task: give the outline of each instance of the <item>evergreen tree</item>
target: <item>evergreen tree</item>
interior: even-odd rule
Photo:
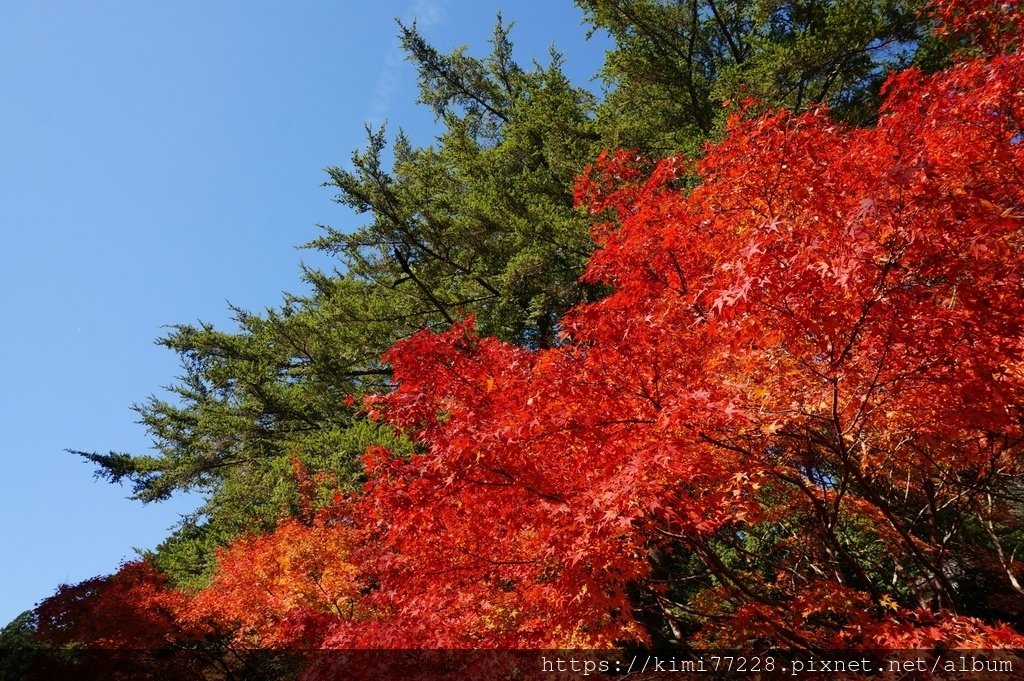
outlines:
[[[906,64],[929,31],[915,0],[756,0],[749,2],[714,0],[576,0],[592,26],[609,31],[615,42],[601,75],[612,88],[600,111],[600,130],[608,148],[635,148],[660,156],[682,151],[698,155],[705,140],[720,132],[732,105],[748,98],[760,100],[765,107],[783,107],[798,112],[820,103],[829,103],[837,116],[862,125],[874,121],[879,101],[878,90],[888,70]]]
[[[565,310],[594,293],[576,281],[591,251],[587,219],[573,208],[572,180],[597,152],[599,138],[593,127],[594,95],[569,83],[554,52],[549,64],[523,69],[513,59],[508,27],[499,18],[488,57],[471,57],[462,49],[445,56],[429,46],[414,26],[400,26],[403,46],[419,70],[421,101],[432,109],[445,129],[434,145],[417,149],[400,131],[389,145],[385,130],[369,130],[368,147],[353,154],[351,168],[329,167],[329,186],[338,191],[337,200],[370,219],[359,229],[329,229],[308,246],[337,255],[340,272],[304,271],[311,294],[287,297],[282,305],[259,314],[235,308],[238,331],[222,331],[208,324],[179,325],[158,342],[180,355],[184,373],[168,399],[154,397],[135,407],[158,446],[152,455],[79,453],[99,465],[98,474],[114,482],[131,481],[136,499],[156,502],[182,489],[205,493],[207,501],[151,557],[182,586],[203,585],[215,564],[213,549],[243,533],[266,529],[295,512],[299,497],[291,466],[297,458],[321,484],[323,500],[335,490],[353,490],[360,481],[360,455],[372,443],[408,451],[398,436],[357,414],[360,396],[388,388],[388,371],[379,358],[394,341],[425,327],[442,328],[471,313],[489,333],[539,348],[554,343],[557,319]]]

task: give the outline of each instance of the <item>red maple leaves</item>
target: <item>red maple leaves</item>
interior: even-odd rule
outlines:
[[[144,649],[159,649],[191,636],[193,632],[181,622],[189,601],[186,595],[167,588],[165,577],[146,561],[125,563],[115,575],[94,578],[72,586],[65,585],[36,608],[39,637],[51,645],[61,646],[72,644],[101,648]]]
[[[987,54],[993,55],[1019,48],[1022,34],[1024,34],[1024,13],[1019,0],[936,0],[933,4],[933,12],[939,20],[938,32],[943,35],[964,38],[968,44],[977,45]]]
[[[415,434],[430,450],[408,462],[383,462],[364,504],[379,521],[387,557],[375,573],[392,608],[419,621],[444,613],[428,630],[428,645],[607,645],[644,635],[630,591],[638,586],[661,598],[652,574],[651,552],[668,551],[695,556],[713,580],[700,614],[715,625],[700,634],[708,642],[739,644],[763,641],[793,645],[888,645],[900,638],[891,632],[908,625],[919,633],[914,643],[968,643],[1000,631],[954,615],[931,628],[916,626],[927,609],[954,614],[961,606],[956,575],[966,568],[961,539],[969,524],[1005,518],[1022,465],[1022,253],[1024,66],[1019,53],[963,63],[935,77],[908,71],[891,80],[880,124],[869,130],[844,129],[820,109],[797,117],[781,112],[751,120],[735,115],[725,141],[707,149],[691,193],[677,188],[693,171],[688,162],[670,158],[653,164],[626,151],[604,157],[580,183],[577,193],[595,213],[611,213],[586,276],[615,287],[614,295],[571,312],[562,323],[564,344],[535,354],[475,336],[467,323],[443,334],[422,333],[389,353],[399,388],[376,403],[386,420]],[[897,573],[898,590],[882,581],[885,572]]]

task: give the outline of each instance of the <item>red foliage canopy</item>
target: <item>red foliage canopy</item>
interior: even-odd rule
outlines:
[[[670,622],[688,605],[671,601],[662,555],[692,556],[709,576],[696,598],[704,642],[849,646],[1022,642],[1010,629],[962,617],[959,583],[973,566],[959,543],[968,531],[992,530],[985,560],[1012,574],[1019,566],[1000,551],[998,529],[1009,517],[1022,470],[1024,207],[1024,57],[1018,53],[965,62],[935,77],[909,70],[891,79],[882,118],[873,129],[847,129],[823,111],[731,119],[726,140],[710,147],[697,167],[680,158],[652,162],[624,151],[604,156],[578,184],[579,203],[610,221],[594,233],[600,244],[586,277],[615,287],[608,299],[576,309],[562,322],[563,346],[537,353],[476,336],[470,320],[443,334],[419,333],[387,354],[398,389],[373,403],[381,415],[430,447],[406,462],[375,451],[366,458],[372,480],[362,505],[378,542],[363,563],[379,586],[369,598],[383,619],[337,627],[327,646],[487,646],[596,647],[647,638],[638,602]]]
[[[72,643],[97,648],[160,649],[191,636],[192,632],[181,624],[181,617],[188,603],[188,596],[167,588],[166,579],[148,562],[136,561],[124,564],[115,575],[90,579],[75,585],[61,586],[56,593],[37,606],[38,634],[41,640],[53,646],[62,646]]]

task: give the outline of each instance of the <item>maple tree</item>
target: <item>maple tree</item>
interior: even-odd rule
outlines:
[[[224,678],[275,678],[295,673],[300,664],[286,654],[260,655],[260,651],[310,650],[319,647],[328,626],[340,620],[365,619],[373,614],[359,605],[359,586],[354,579],[356,568],[344,560],[360,533],[353,526],[348,505],[340,498],[326,507],[312,508],[319,481],[296,460],[293,470],[303,497],[302,515],[282,521],[272,532],[244,536],[217,554],[218,569],[211,585],[194,594],[168,587],[168,578],[147,561],[126,562],[117,573],[62,587],[33,611],[32,639],[38,646],[23,653],[36,679],[51,676],[105,677],[127,673],[133,678]]]
[[[73,643],[99,647],[152,649],[166,646],[184,631],[179,628],[180,617],[189,601],[185,594],[166,588],[166,578],[144,560],[125,563],[114,575],[93,578],[75,585],[62,585],[54,595],[44,600],[36,609],[38,633],[43,640],[58,646]]]
[[[337,506],[322,508],[308,524],[296,518],[286,519],[271,533],[241,537],[218,555],[218,568],[210,585],[195,595],[183,619],[223,632],[231,632],[232,645],[243,648],[289,648],[308,649],[318,647],[322,638],[321,628],[337,620],[364,620],[367,615],[359,605],[359,584],[355,581],[356,569],[346,558],[357,535]]]
[[[167,580],[150,562],[139,560],[125,563],[115,574],[90,579],[74,585],[62,585],[54,595],[41,602],[34,611],[32,631],[35,644],[27,663],[17,678],[39,679],[62,678],[141,678],[194,679],[206,668],[212,668],[222,661],[206,653],[178,655],[182,650],[191,649],[210,632],[189,622],[185,616],[191,601],[189,595],[168,587]]]

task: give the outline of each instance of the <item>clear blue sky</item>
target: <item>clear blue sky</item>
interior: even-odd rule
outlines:
[[[0,5],[0,350],[5,369],[0,396],[0,547],[0,627],[58,587],[112,571],[137,548],[153,548],[198,500],[187,497],[147,506],[126,499],[130,490],[93,480],[91,467],[63,449],[145,451],[151,443],[129,407],[173,381],[178,372],[175,355],[153,344],[163,325],[201,320],[229,326],[226,302],[257,310],[279,303],[282,291],[301,291],[299,263],[326,264],[296,247],[319,234],[315,225],[354,226],[359,220],[332,202],[323,167],[346,164],[352,150],[363,145],[365,121],[402,125],[417,143],[430,143],[433,128],[429,113],[415,105],[415,74],[398,49],[394,17],[417,18],[426,35],[442,50],[468,43],[471,53],[484,53],[498,9],[517,25],[513,34],[521,62],[545,61],[552,42],[567,55],[567,72],[580,83],[601,65],[605,41],[585,42],[580,13],[569,0],[390,0],[366,3],[349,0],[178,2],[4,0]]]

